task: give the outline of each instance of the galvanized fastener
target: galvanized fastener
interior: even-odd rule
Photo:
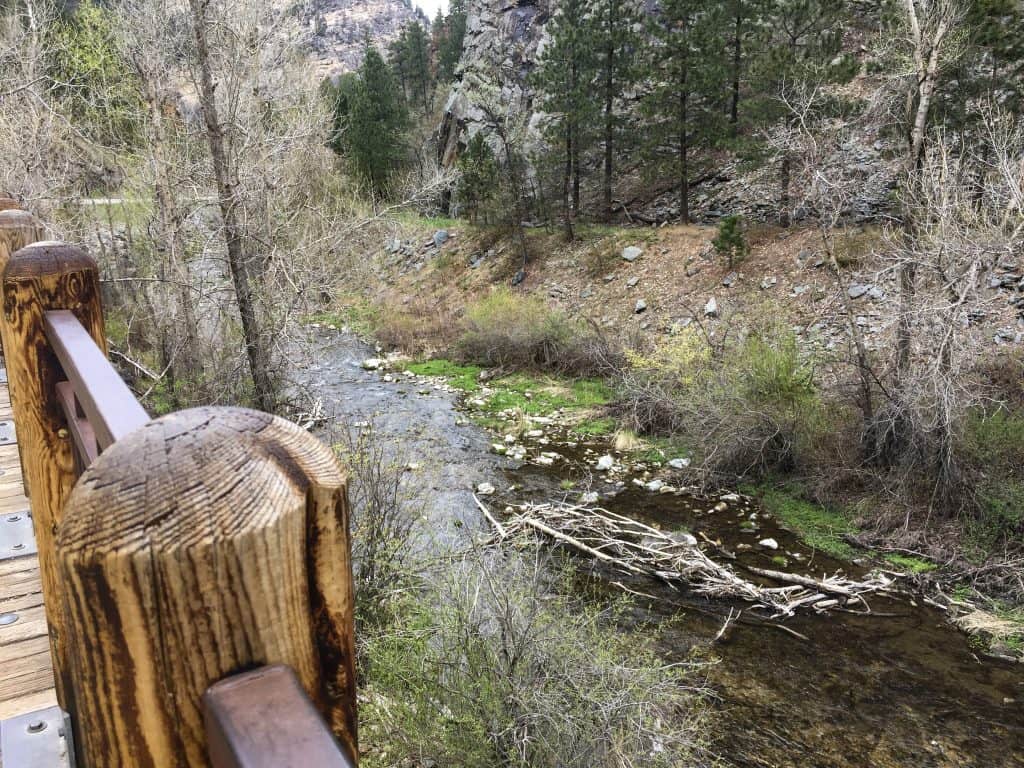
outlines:
[[[21,518],[21,516],[17,514],[13,515],[11,515],[7,517],[7,522],[18,522]]]
[[[19,615],[15,613],[2,613],[0,616],[0,626],[4,626],[9,625],[14,623],[19,620]]]
[[[14,550],[21,550],[25,548],[25,544],[23,543],[16,543],[18,544],[14,544],[11,548]]]
[[[47,723],[42,720],[37,720],[39,721],[34,721],[29,724],[26,729],[28,733],[34,734],[39,733],[43,731],[47,728]]]
[[[57,433],[58,437],[62,439],[66,439],[69,434],[68,430],[65,428],[60,428]]]

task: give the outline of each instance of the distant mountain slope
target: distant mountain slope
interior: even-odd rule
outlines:
[[[302,10],[304,20],[309,26],[312,36],[313,57],[316,63],[318,77],[332,77],[357,68],[361,62],[364,42],[367,37],[383,51],[407,23],[415,20],[427,26],[428,21],[421,12],[402,0],[307,0]]]

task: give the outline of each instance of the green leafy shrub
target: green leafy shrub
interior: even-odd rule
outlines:
[[[726,258],[729,268],[744,260],[749,253],[749,245],[746,238],[741,217],[737,215],[727,215],[720,220],[716,237],[712,240],[712,244],[719,256]]]
[[[684,444],[699,447],[707,468],[738,473],[787,471],[809,462],[823,435],[828,431],[828,413],[815,383],[813,367],[800,353],[794,335],[787,330],[770,327],[714,350],[704,335],[691,327],[647,355],[628,354],[630,366],[621,372],[620,413],[636,432],[671,435]]]

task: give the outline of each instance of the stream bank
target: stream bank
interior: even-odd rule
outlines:
[[[728,765],[748,767],[789,766],[919,768],[1024,766],[1024,666],[981,658],[941,614],[910,596],[872,599],[873,615],[799,615],[784,624],[802,637],[759,622],[737,621],[709,653],[718,661],[707,670],[718,711],[716,750]],[[487,502],[492,508],[597,492],[601,507],[663,527],[703,533],[753,563],[776,569],[784,556],[790,570],[820,574],[842,568],[857,576],[856,566],[829,559],[759,512],[748,499],[724,501],[682,493],[660,493],[635,485],[628,469],[613,474],[596,471],[596,460],[610,452],[600,438],[582,439],[550,424],[523,431],[513,442],[525,449],[522,462],[494,454],[492,446],[502,440],[471,424],[455,393],[440,381],[363,369],[362,362],[374,352],[345,334],[319,329],[317,362],[303,372],[304,383],[319,394],[329,419],[353,425],[372,422],[376,431],[402,444],[402,455],[417,463],[430,489],[429,526],[451,541],[485,524],[476,508],[472,491],[487,483],[496,489]],[[647,581],[626,584],[651,596],[635,601],[632,627],[659,626],[659,648],[665,661],[684,661],[705,650],[731,611],[749,609],[740,603],[702,599]],[[778,551],[755,546],[764,539],[775,539]],[[607,578],[597,569],[593,578]]]

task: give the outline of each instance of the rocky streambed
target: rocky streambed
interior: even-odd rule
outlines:
[[[919,768],[1024,766],[1024,665],[983,658],[941,612],[911,594],[871,597],[871,613],[800,614],[783,622],[766,622],[743,602],[705,599],[642,578],[613,578],[638,594],[631,617],[636,628],[657,626],[661,653],[668,662],[686,662],[697,656],[714,660],[707,670],[716,710],[714,749],[727,765],[755,768],[780,766]],[[475,426],[470,417],[481,397],[462,398],[442,381],[363,365],[374,352],[346,333],[316,328],[317,361],[300,373],[304,384],[319,396],[329,420],[359,425],[372,423],[377,433],[396,441],[428,487],[427,524],[443,544],[488,525],[476,507],[474,492],[498,515],[504,507],[556,499],[582,500],[667,530],[684,530],[716,542],[740,563],[819,576],[841,570],[855,578],[864,574],[861,566],[832,560],[813,550],[759,509],[755,501],[734,493],[708,499],[692,493],[675,480],[673,469],[631,461],[599,440],[584,441],[554,418],[517,419],[514,429],[496,434]],[[610,587],[611,576],[596,569],[589,576]]]

